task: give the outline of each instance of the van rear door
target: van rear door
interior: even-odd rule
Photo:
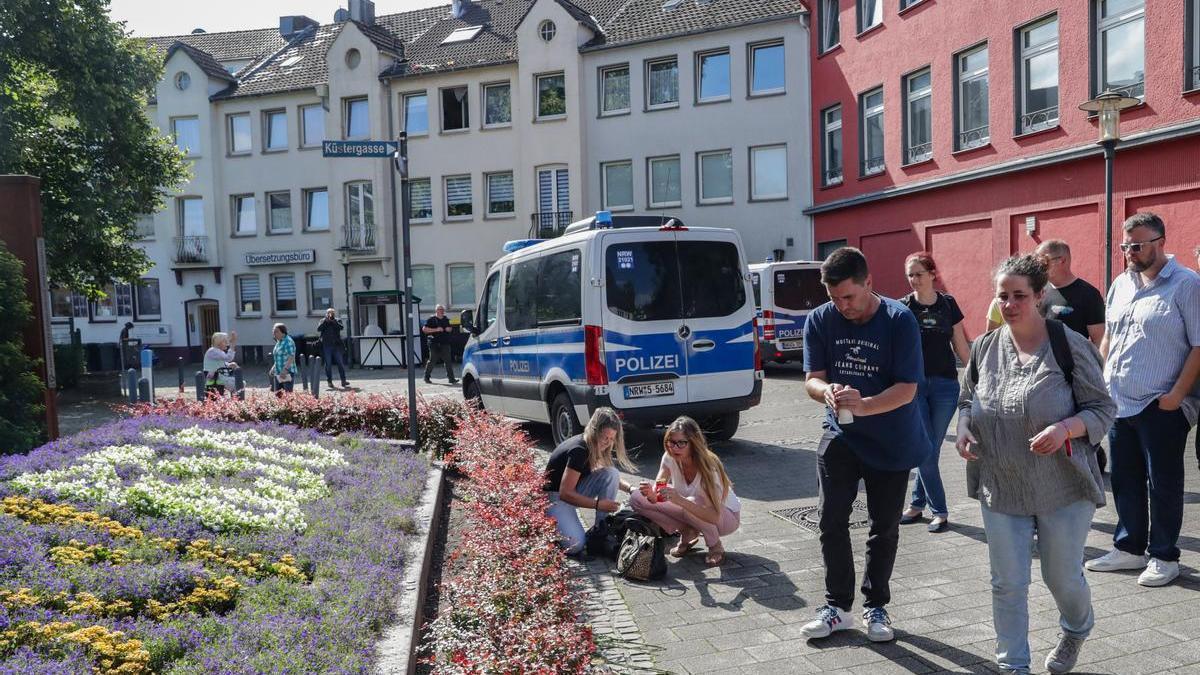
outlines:
[[[771,272],[772,298],[775,310],[775,336],[780,348],[786,350],[801,349],[806,316],[814,309],[828,300],[826,289],[821,283],[819,267],[814,264],[802,267],[782,268],[777,267]]]
[[[689,336],[682,322],[682,300],[675,232],[670,231],[618,231],[605,232],[600,237],[605,282],[604,307],[602,311],[605,359],[609,380],[609,396],[615,407],[623,409],[682,404],[688,401],[686,346]]]

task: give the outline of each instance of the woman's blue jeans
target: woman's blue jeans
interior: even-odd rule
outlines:
[[[959,385],[956,379],[940,377],[928,377],[918,390],[917,401],[924,418],[929,436],[930,448],[925,460],[917,467],[917,473],[911,498],[911,506],[915,509],[924,510],[927,504],[935,516],[948,516],[945,492],[939,470],[940,452],[944,437],[957,406],[959,394]]]
[[[550,503],[548,514],[555,519],[561,544],[568,554],[576,554],[583,550],[585,539],[585,530],[576,506],[562,501],[557,491],[547,493]],[[620,475],[616,468],[604,467],[593,471],[577,483],[576,492],[582,496],[593,499],[612,500],[616,498],[620,485]],[[599,519],[607,514],[597,510],[594,518]]]

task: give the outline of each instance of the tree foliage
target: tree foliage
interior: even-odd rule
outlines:
[[[138,216],[159,210],[164,192],[178,187],[187,175],[186,163],[144,112],[162,72],[161,59],[144,44],[127,36],[122,25],[108,18],[108,0],[3,0],[0,4],[0,173],[25,173],[42,179],[42,205],[50,277],[54,283],[94,296],[109,282],[137,279],[151,264],[137,245],[136,223]]]
[[[32,318],[32,307],[26,296],[22,263],[0,242],[0,307],[4,307],[4,321],[0,322],[0,454],[28,452],[45,438],[41,420],[45,410],[42,401],[44,390],[41,380],[36,372],[37,363],[24,353],[23,331]]]

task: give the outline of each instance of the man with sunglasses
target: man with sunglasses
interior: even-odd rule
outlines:
[[[1126,271],[1113,280],[1107,299],[1106,332],[1100,348],[1105,358],[1105,380],[1119,411],[1109,435],[1111,483],[1118,518],[1113,551],[1086,563],[1086,569],[1098,572],[1144,569],[1137,582],[1144,586],[1165,586],[1178,576],[1180,551],[1177,544],[1183,517],[1184,451],[1190,427],[1195,424],[1200,401],[1191,393],[1200,369],[1200,277],[1165,253],[1165,225],[1158,216],[1144,211],[1125,220],[1122,248],[1127,265]]]

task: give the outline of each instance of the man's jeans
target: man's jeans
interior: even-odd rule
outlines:
[[[996,656],[998,664],[1005,670],[1028,672],[1030,664],[1028,594],[1035,528],[1042,575],[1060,614],[1060,627],[1066,635],[1087,638],[1094,624],[1090,592],[1083,570],[1084,547],[1096,506],[1090,502],[1083,499],[1047,514],[1034,516],[1015,516],[993,512],[981,503],[981,507],[991,566],[993,621],[997,637]]]
[[[890,600],[890,580],[895,560],[899,536],[899,523],[908,481],[909,470],[883,471],[865,465],[839,437],[822,441],[825,450],[819,454],[817,465],[820,496],[820,541],[825,570],[826,602],[848,612],[853,605],[855,575],[854,558],[849,531],[849,519],[860,479],[865,482],[869,529],[866,547],[864,580],[861,589],[865,597],[864,607],[884,607]]]
[[[332,382],[332,366],[335,361],[343,384],[347,382],[345,371],[345,356],[340,344],[322,344],[322,358],[324,362],[327,381]]]
[[[431,341],[428,344],[428,355],[425,366],[424,378],[429,379],[431,375],[436,361],[440,361],[445,364],[447,379],[452,381],[456,378],[453,371],[452,358],[452,349],[450,344],[437,344]]]
[[[1111,484],[1118,521],[1113,543],[1117,549],[1137,555],[1147,554],[1162,561],[1178,561],[1180,553],[1177,543],[1183,519],[1184,455],[1189,426],[1183,410],[1163,411],[1155,401],[1136,415],[1117,419],[1109,433]]]
[[[583,550],[585,542],[585,531],[576,506],[560,500],[558,491],[548,493],[550,504],[547,514],[555,519],[561,544],[568,554],[576,554]],[[606,467],[593,471],[577,483],[575,492],[590,499],[612,500],[616,498],[620,483],[620,475],[616,468]],[[608,515],[596,509],[595,519]]]
[[[940,453],[947,429],[957,407],[960,386],[955,378],[929,377],[919,388],[916,399],[924,416],[930,440],[930,454],[918,468],[910,504],[914,508],[923,510],[928,504],[934,516],[948,516],[948,509],[939,467]]]

